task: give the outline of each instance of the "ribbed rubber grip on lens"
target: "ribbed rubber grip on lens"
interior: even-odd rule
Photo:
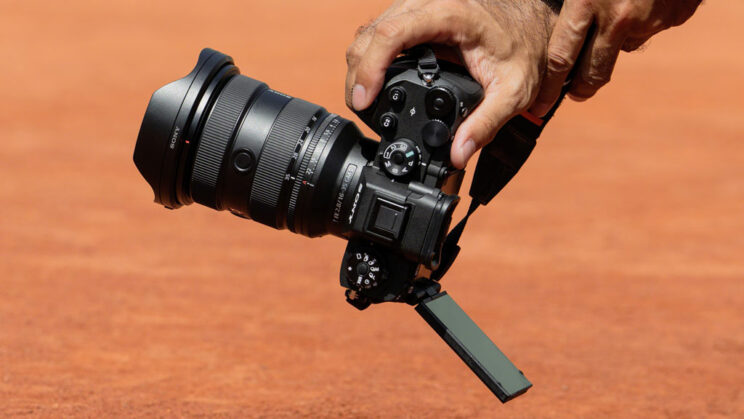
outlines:
[[[191,183],[191,194],[194,201],[203,205],[217,209],[217,184],[224,156],[240,118],[252,95],[260,82],[246,77],[236,76],[227,83],[217,99],[211,112],[204,126],[194,161]]]
[[[280,200],[284,179],[298,141],[313,115],[321,107],[294,97],[284,108],[278,116],[266,140],[258,163],[251,193],[250,213],[251,219],[279,229],[277,219],[278,204]]]

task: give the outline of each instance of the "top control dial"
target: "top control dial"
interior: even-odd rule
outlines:
[[[404,138],[396,141],[386,147],[382,154],[382,158],[383,166],[388,173],[396,177],[405,176],[418,166],[421,160],[421,150],[413,141]]]

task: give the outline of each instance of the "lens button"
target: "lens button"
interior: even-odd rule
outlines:
[[[246,150],[242,150],[236,154],[233,160],[233,165],[236,171],[242,174],[250,172],[253,168],[255,163],[255,159],[252,153]]]

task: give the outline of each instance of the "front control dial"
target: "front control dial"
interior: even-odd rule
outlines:
[[[400,139],[387,146],[382,154],[382,162],[383,166],[388,173],[397,177],[405,176],[419,165],[421,158],[421,150],[413,141],[406,139]]]
[[[375,254],[368,251],[359,250],[350,254],[346,261],[346,275],[350,288],[358,291],[375,289],[380,284],[383,275],[381,266],[378,258]]]

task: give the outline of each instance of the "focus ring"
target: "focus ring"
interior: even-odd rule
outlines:
[[[307,168],[309,159],[313,154],[317,145],[319,136],[317,134],[308,139],[309,143],[305,151],[296,174],[295,173],[296,178],[293,183],[287,212],[287,221],[290,230],[294,232],[294,223],[296,206],[300,188],[304,180],[305,172]]]
[[[255,88],[256,81],[245,77],[233,77],[227,84],[219,96],[204,126],[199,143],[194,162],[191,183],[191,193],[194,201],[206,206],[217,209],[217,185],[224,155],[240,118],[251,97],[247,92],[252,92]]]
[[[298,141],[313,115],[318,111],[321,107],[299,99],[293,98],[284,108],[278,116],[267,138],[258,163],[250,199],[250,215],[252,219],[275,228],[282,228],[278,224],[278,205],[285,176]]]

